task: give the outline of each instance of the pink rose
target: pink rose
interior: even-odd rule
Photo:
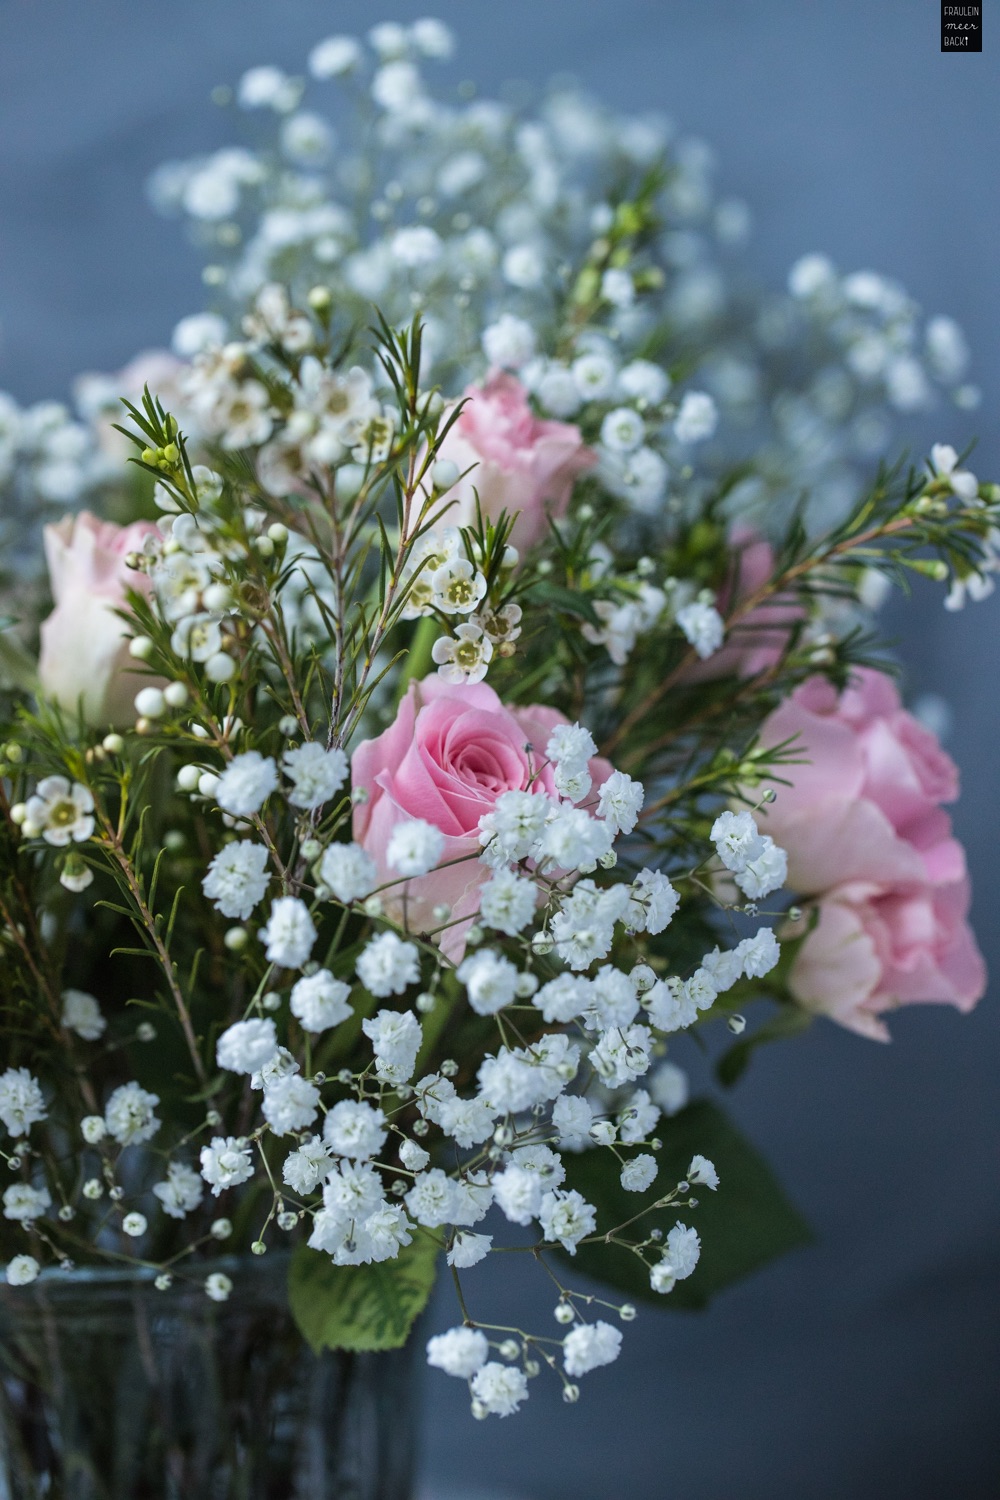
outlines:
[[[44,528],[44,544],[55,608],[42,625],[39,679],[43,693],[71,714],[81,708],[86,724],[99,728],[134,721],[134,697],[147,680],[128,669],[134,666],[128,654],[125,623],[113,612],[126,604],[126,589],[148,590],[147,576],[125,567],[125,556],[142,548],[146,535],[157,530],[152,523],[141,521],[126,527],[100,521],[86,511]]]
[[[595,455],[583,445],[580,431],[575,425],[537,418],[530,408],[524,388],[514,376],[505,373],[492,376],[484,387],[471,386],[465,391],[466,404],[441,446],[439,458],[454,462],[463,476],[449,493],[456,503],[445,519],[452,525],[470,525],[475,519],[475,491],[484,515],[496,520],[502,510],[518,514],[511,542],[522,551],[536,544],[547,533],[549,516],[558,519],[566,512],[576,477],[595,462]]]
[[[802,895],[819,900],[819,923],[803,944],[790,975],[791,988],[799,1002],[866,1036],[887,1041],[888,1033],[878,1016],[905,1003],[937,1000],[968,1012],[985,991],[985,968],[967,921],[970,891],[962,846],[952,837],[950,820],[939,804],[958,796],[958,770],[933,736],[902,708],[896,687],[881,672],[856,668],[850,688],[840,695],[822,678],[809,679],[766,721],[761,738],[770,746],[797,736],[795,751],[808,761],[778,772],[794,784],[777,787],[777,800],[767,808],[762,825],[789,856],[788,885]]]
[[[464,953],[466,932],[479,907],[480,889],[492,873],[480,860],[479,822],[503,792],[513,790],[555,793],[550,768],[541,764],[552,729],[569,721],[556,710],[542,706],[507,708],[487,684],[452,686],[436,675],[410,684],[393,724],[378,737],[359,744],[352,755],[352,785],[368,790],[369,801],[355,805],[353,833],[378,866],[380,882],[399,881],[396,891],[382,893],[388,907],[405,918],[413,930],[429,930],[442,924],[432,916],[435,905],[448,905],[454,918],[465,919],[447,928],[440,941],[443,952],[456,963]],[[423,819],[445,834],[444,848],[437,869],[403,883],[387,863],[386,852],[395,825],[413,818]],[[605,760],[590,761],[595,793],[613,769]]]

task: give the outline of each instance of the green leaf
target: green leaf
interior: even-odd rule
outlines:
[[[535,582],[526,593],[532,603],[543,607],[549,606],[559,612],[583,619],[598,627],[601,622],[592,605],[583,593],[574,591],[554,583],[544,582]]]
[[[596,1208],[599,1225],[616,1225],[634,1217],[684,1177],[693,1156],[700,1153],[715,1163],[721,1181],[717,1191],[696,1187],[697,1208],[674,1208],[649,1214],[633,1229],[638,1239],[655,1226],[667,1230],[678,1220],[696,1229],[701,1237],[701,1257],[695,1272],[665,1296],[651,1290],[647,1269],[639,1257],[620,1245],[599,1243],[580,1247],[575,1257],[559,1255],[565,1264],[607,1283],[630,1298],[654,1301],[657,1305],[690,1310],[704,1307],[714,1294],[790,1250],[812,1242],[810,1228],[782,1192],[769,1167],[714,1104],[698,1100],[662,1125],[663,1148],[656,1154],[660,1169],[655,1185],[643,1195],[623,1190],[605,1152],[594,1150],[563,1157],[567,1167],[566,1187],[578,1189]]]
[[[294,1253],[289,1272],[289,1303],[298,1327],[315,1353],[325,1348],[362,1352],[403,1347],[414,1323],[426,1305],[434,1282],[439,1246],[429,1237],[418,1232],[409,1246],[402,1248],[397,1259],[368,1265],[336,1266],[329,1256],[301,1244]]]

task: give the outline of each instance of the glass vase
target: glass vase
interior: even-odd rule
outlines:
[[[31,1285],[14,1288],[0,1284],[0,1500],[407,1500],[411,1492],[415,1422],[410,1360],[407,1350],[373,1354],[326,1353],[314,1356],[293,1324],[284,1293],[288,1256],[274,1254],[211,1263],[234,1282],[229,1301],[212,1302],[201,1281],[176,1279],[168,1291],[155,1290],[152,1273],[142,1269],[47,1271]]]

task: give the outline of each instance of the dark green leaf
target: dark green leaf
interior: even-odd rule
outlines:
[[[329,1256],[300,1244],[294,1255],[289,1273],[289,1303],[298,1326],[314,1353],[326,1348],[354,1351],[374,1351],[401,1347],[428,1300],[435,1279],[438,1244],[419,1232],[395,1260],[360,1266],[335,1266]]]
[[[651,1291],[647,1270],[637,1255],[619,1245],[594,1244],[581,1247],[574,1258],[562,1257],[567,1265],[605,1282],[631,1298],[642,1298],[670,1308],[703,1308],[714,1294],[788,1251],[812,1242],[809,1227],[785,1196],[766,1163],[713,1103],[699,1100],[662,1124],[663,1147],[657,1154],[660,1170],[655,1185],[643,1195],[622,1189],[616,1172],[610,1172],[607,1153],[595,1150],[564,1158],[567,1168],[566,1187],[578,1189],[597,1209],[598,1224],[614,1226],[634,1217],[685,1176],[692,1157],[700,1153],[715,1163],[721,1183],[716,1191],[694,1188],[698,1207],[651,1212],[634,1228],[637,1239],[656,1226],[666,1231],[678,1220],[698,1230],[702,1245],[701,1260],[691,1277],[678,1283],[666,1297]]]

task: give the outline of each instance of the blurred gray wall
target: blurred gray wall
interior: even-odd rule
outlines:
[[[323,34],[433,12],[458,30],[462,52],[449,71],[491,90],[505,80],[569,72],[623,108],[660,107],[719,149],[722,185],[751,203],[756,224],[751,261],[776,284],[798,254],[821,248],[846,269],[873,267],[898,277],[928,310],[957,316],[971,336],[984,403],[975,417],[944,416],[927,440],[981,439],[972,466],[1000,478],[1000,301],[997,269],[1000,240],[1000,17],[987,2],[983,55],[940,55],[938,0],[438,0],[169,0],[0,0],[0,385],[24,400],[63,395],[78,369],[116,369],[137,349],[165,341],[176,318],[201,303],[198,259],[143,203],[142,178],[161,159],[221,144],[226,123],[208,101],[209,88],[262,61],[301,71],[308,47]],[[818,1230],[818,1245],[728,1294],[704,1317],[642,1312],[615,1370],[591,1376],[574,1410],[536,1390],[524,1414],[510,1421],[472,1424],[460,1383],[429,1375],[424,1465],[427,1494],[462,1500],[501,1493],[525,1500],[608,1500],[624,1493],[681,1500],[982,1500],[1000,1493],[997,1448],[997,998],[968,1018],[927,1007],[900,1015],[885,1049],[824,1026],[758,1060],[732,1106]],[[976,925],[994,973],[1000,974],[997,886],[998,600],[950,617],[930,589],[886,621],[902,641],[909,691],[942,693],[955,713],[950,748],[964,768],[964,794],[956,818],[977,881]],[[549,1319],[550,1296],[527,1280],[535,1323]],[[454,1313],[446,1288],[435,1316],[439,1326]]]

